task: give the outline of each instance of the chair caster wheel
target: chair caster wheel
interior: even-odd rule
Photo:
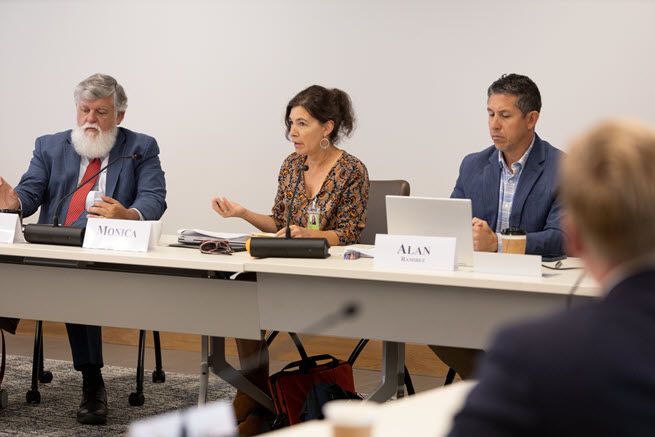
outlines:
[[[39,404],[41,400],[40,392],[37,390],[31,390],[26,393],[26,402],[30,404]]]
[[[8,404],[8,394],[7,390],[3,389],[0,389],[0,409],[4,409],[7,408]]]
[[[129,404],[132,406],[141,406],[145,403],[145,398],[143,393],[134,392],[129,395]]]
[[[39,382],[44,383],[50,383],[53,379],[53,375],[51,371],[46,371],[43,371],[39,378]]]
[[[165,382],[165,372],[162,370],[156,371],[158,370],[154,370],[152,373],[152,382],[155,383],[161,383]]]

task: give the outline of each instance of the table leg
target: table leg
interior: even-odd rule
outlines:
[[[204,405],[207,399],[208,383],[209,374],[208,363],[208,358],[209,336],[201,336],[201,356],[200,379],[199,390],[198,405]]]
[[[391,342],[383,341],[382,371],[381,376],[381,384],[366,399],[372,401],[381,403],[398,394],[402,397],[403,393],[404,379],[405,343]]]
[[[274,406],[270,397],[229,364],[226,359],[225,350],[225,338],[212,336],[209,340],[209,354],[208,359],[209,369],[216,375],[234,387],[243,392],[255,400],[260,404],[272,412],[275,412]]]

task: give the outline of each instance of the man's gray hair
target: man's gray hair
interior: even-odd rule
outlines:
[[[87,78],[77,85],[74,91],[75,104],[78,104],[81,100],[86,101],[92,101],[114,95],[114,103],[117,113],[125,112],[127,107],[127,97],[123,88],[114,78],[108,75],[98,73]]]

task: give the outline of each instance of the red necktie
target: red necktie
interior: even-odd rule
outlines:
[[[69,226],[76,221],[85,209],[86,197],[98,179],[98,174],[93,179],[79,189],[73,194],[66,217],[65,226]],[[96,158],[91,160],[88,165],[81,181],[85,181],[92,175],[98,172],[100,168],[100,160]]]

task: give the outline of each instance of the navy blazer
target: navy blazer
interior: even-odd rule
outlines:
[[[155,138],[119,127],[115,144],[110,152],[108,163],[119,156],[130,156],[138,152],[143,158],[137,161],[127,159],[118,161],[107,169],[105,194],[120,202],[125,208],[137,208],[146,220],[159,220],[167,208],[165,200],[166,193],[164,173],[159,160],[159,149]],[[57,203],[67,194],[74,190],[78,183],[81,157],[75,150],[71,142],[71,130],[37,138],[33,155],[28,170],[22,177],[15,190],[20,199],[24,217],[30,216],[41,206],[39,223],[44,224],[52,223]],[[60,222],[64,221],[70,202],[70,197],[64,202],[60,217]],[[85,227],[87,219],[85,211],[72,226]]]
[[[558,162],[562,155],[561,151],[535,135],[534,145],[522,171],[514,197],[509,222],[510,227],[516,227],[527,231],[526,253],[541,255],[545,257],[558,257],[564,255],[564,236],[560,224],[560,203],[557,198],[557,184]],[[494,231],[498,220],[499,192],[501,173],[498,151],[494,145],[480,152],[468,155],[462,160],[456,185],[451,195],[452,198],[471,199],[473,216],[485,220]]]
[[[504,329],[495,339],[478,372],[479,383],[471,392],[463,408],[455,418],[451,436],[649,436],[655,435],[655,268],[633,274],[616,285],[605,298],[557,315]]]

